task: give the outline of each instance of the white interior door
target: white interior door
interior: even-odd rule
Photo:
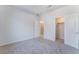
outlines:
[[[77,28],[76,29],[77,23],[76,25],[77,20],[75,19],[77,19],[76,15],[69,15],[65,17],[65,20],[64,25],[65,25],[64,29],[65,37],[64,35],[65,39],[64,41],[65,43],[66,44],[73,47],[78,48],[78,42],[76,30]]]

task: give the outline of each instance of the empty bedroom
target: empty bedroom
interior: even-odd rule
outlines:
[[[79,5],[0,5],[0,54],[78,54],[79,52],[79,19],[78,21],[79,17]]]

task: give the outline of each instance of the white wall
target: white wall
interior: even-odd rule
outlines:
[[[35,34],[34,34],[35,27],[34,26],[36,25],[34,24],[36,19],[36,16],[35,15],[32,15],[28,13],[15,8],[12,8],[8,6],[5,6],[6,7],[5,12],[3,11],[3,13],[2,14],[3,14],[3,18],[2,19],[0,19],[0,21],[3,21],[1,23],[3,23],[3,24],[1,24],[1,28],[3,28],[1,32],[3,33],[3,38],[2,39],[0,39],[0,45],[4,45],[9,43],[17,42],[17,41],[28,40],[28,39],[31,39],[34,38],[34,36]],[[1,16],[2,17],[2,15]],[[3,8],[3,7],[2,7]],[[4,10],[4,9],[3,10]],[[2,10],[1,10],[2,11]],[[1,37],[2,37],[2,36]]]
[[[3,42],[4,43],[6,41],[5,37],[6,39],[6,33],[5,35],[6,31],[6,22],[8,18],[7,16],[10,14],[8,13],[7,9],[8,11],[7,6],[0,6],[0,44],[1,46]]]
[[[35,38],[40,37],[40,18],[41,17],[37,16],[35,22],[35,27],[34,25],[35,29],[34,30]]]

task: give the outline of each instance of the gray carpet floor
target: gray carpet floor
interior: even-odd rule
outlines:
[[[39,38],[34,38],[36,39],[31,39],[19,42],[7,45],[3,46],[0,47],[0,54],[78,54],[79,52],[79,50],[64,44],[59,44],[61,43],[54,42],[50,40]]]

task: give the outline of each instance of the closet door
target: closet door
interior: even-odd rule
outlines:
[[[76,38],[78,41],[77,40],[78,44],[78,50],[79,48],[79,15],[77,15],[76,18]]]
[[[64,31],[65,37],[64,35],[65,39],[64,40],[65,44],[66,44],[73,47],[78,48],[78,45],[77,32],[76,33],[77,29],[76,27],[77,27],[76,21],[77,23],[77,19],[76,15],[67,15],[69,16],[65,16],[65,21],[64,26],[65,24]]]

